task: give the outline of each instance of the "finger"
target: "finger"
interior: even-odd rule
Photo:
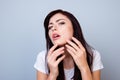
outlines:
[[[79,48],[75,43],[69,40],[67,40],[67,43],[71,46],[76,50],[80,49]]]
[[[53,52],[51,56],[54,56],[52,57],[56,60],[58,56],[59,56],[64,53],[64,47],[62,47],[58,49]]]
[[[83,50],[85,50],[83,46],[80,41],[79,42],[76,38],[72,37],[72,40]]]
[[[50,52],[53,52],[55,49],[55,47],[56,49],[58,45],[56,43],[50,50]]]
[[[63,51],[64,49],[64,47],[61,47],[57,49],[52,52],[55,53],[60,51]]]
[[[66,46],[65,44],[66,48],[70,50],[74,53],[77,51],[72,47],[66,44]]]
[[[75,55],[70,49],[66,49],[73,58],[74,58]]]
[[[63,55],[59,58],[58,58],[56,62],[57,62],[58,65],[65,57],[65,55]]]
[[[58,45],[56,44],[49,50],[48,55],[49,56],[55,49],[55,47],[56,49]]]
[[[62,51],[64,51],[64,47],[60,47],[62,48],[58,48],[58,49],[53,51],[46,56],[51,57],[53,56],[60,53]],[[53,58],[54,58],[55,57],[53,57]]]
[[[59,52],[59,54],[53,55],[52,54],[49,60],[55,62],[60,58],[61,58],[62,54],[63,56],[64,51],[60,51],[62,52]]]

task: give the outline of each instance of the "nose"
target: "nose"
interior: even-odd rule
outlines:
[[[54,26],[52,27],[52,31],[54,31],[58,29],[56,28],[58,27]]]

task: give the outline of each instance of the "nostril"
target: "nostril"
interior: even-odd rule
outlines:
[[[53,26],[52,31],[56,30],[55,26],[54,28]]]

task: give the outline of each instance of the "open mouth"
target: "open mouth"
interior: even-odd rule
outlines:
[[[60,38],[60,35],[56,34],[53,34],[52,37],[53,40],[56,40]]]

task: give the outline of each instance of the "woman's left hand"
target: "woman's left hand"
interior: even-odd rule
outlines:
[[[86,51],[85,48],[83,46],[80,41],[80,42],[76,38],[72,37],[72,39],[74,42],[71,41],[69,40],[67,41],[68,44],[65,45],[67,50],[73,58],[75,63],[78,67],[80,70],[84,70],[84,68],[87,66],[88,68],[87,59],[86,59]],[[76,42],[74,43],[74,42]]]

